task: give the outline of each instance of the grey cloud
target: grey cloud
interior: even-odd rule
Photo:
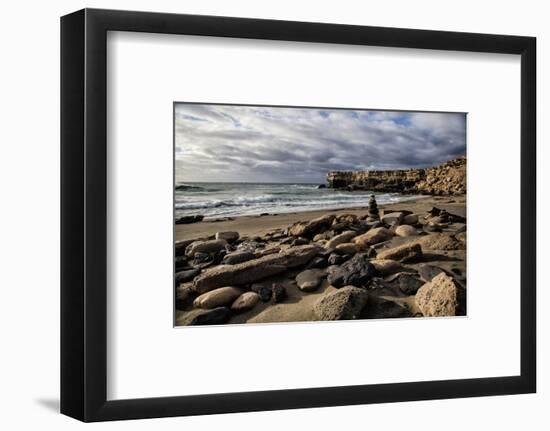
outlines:
[[[464,114],[447,113],[414,113],[383,111],[361,111],[209,105],[177,104],[176,109],[176,177],[178,181],[322,182],[329,170],[393,169],[431,166],[464,154],[466,150],[466,120]]]

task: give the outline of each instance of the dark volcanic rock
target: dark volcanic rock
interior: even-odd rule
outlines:
[[[281,302],[287,297],[287,293],[285,288],[282,284],[274,283],[272,287],[272,299],[274,303],[278,303]]]
[[[176,286],[182,283],[184,283],[193,280],[196,276],[200,274],[201,270],[197,268],[193,269],[181,271],[176,273],[175,276],[175,282]]]
[[[338,288],[346,285],[363,286],[367,284],[376,273],[376,269],[369,261],[368,257],[363,254],[357,254],[351,258],[351,259],[344,263],[335,271],[329,274],[328,280],[331,285]]]
[[[179,218],[175,221],[175,224],[187,224],[199,222],[203,220],[204,216],[200,215],[191,215],[187,216],[183,216]]]
[[[183,310],[192,304],[195,295],[194,293],[189,285],[180,285],[176,290],[176,299],[175,301],[176,309]]]
[[[319,256],[314,258],[310,261],[306,267],[306,269],[323,268],[327,267],[328,265],[327,258]]]
[[[436,266],[428,264],[421,264],[418,268],[418,272],[422,280],[426,282],[430,282],[436,276],[444,272],[443,269],[440,268]]]
[[[386,281],[390,283],[391,285],[396,287],[402,292],[407,295],[415,295],[418,289],[425,283],[417,277],[409,273],[398,273],[386,278]]]
[[[257,293],[259,297],[262,302],[268,302],[271,300],[273,291],[272,292],[272,287],[267,286],[260,284],[254,284],[251,286],[251,290],[256,293]]]
[[[310,292],[316,290],[320,285],[322,280],[326,274],[326,271],[322,269],[307,269],[297,274],[296,279],[296,283],[299,289],[305,292]]]
[[[411,313],[409,309],[406,305],[393,301],[378,297],[369,297],[369,305],[365,309],[361,316],[363,318],[373,318],[377,319],[388,318],[396,318],[411,317]]]
[[[212,325],[225,323],[229,319],[231,315],[229,308],[225,307],[219,307],[214,309],[206,310],[196,310],[188,321],[187,325]]]

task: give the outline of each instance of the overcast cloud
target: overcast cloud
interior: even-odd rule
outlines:
[[[396,169],[433,166],[466,153],[466,119],[464,114],[448,113],[426,113],[383,111],[337,110],[240,106],[178,104],[175,111],[176,181],[245,182],[300,182],[323,183],[329,170]]]

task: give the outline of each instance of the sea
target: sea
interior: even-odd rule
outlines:
[[[398,193],[374,193],[367,191],[356,191],[352,192],[327,188],[319,188],[319,184],[313,184],[293,183],[289,184],[273,183],[217,183],[187,182],[176,184],[175,197],[175,214],[176,218],[186,215],[203,215],[207,219],[252,215],[289,213],[320,210],[367,207],[370,196],[374,194],[379,205],[400,202],[418,198],[412,195],[402,195]]]

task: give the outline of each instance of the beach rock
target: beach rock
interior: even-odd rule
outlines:
[[[333,236],[334,238],[334,231],[330,230],[325,231],[325,232],[317,234],[313,237],[313,241],[316,242],[326,240],[330,240]]]
[[[417,224],[419,221],[419,216],[416,214],[408,214],[404,216],[401,222],[402,224],[411,225]]]
[[[215,240],[200,241],[196,241],[190,244],[186,249],[186,255],[189,257],[194,257],[196,253],[215,253],[225,249],[227,241],[220,239],[213,239]]]
[[[455,238],[464,243],[466,243],[466,232],[460,232],[455,234]]]
[[[415,243],[408,243],[389,249],[381,251],[377,255],[377,259],[387,259],[394,260],[400,262],[407,262],[420,259],[422,256],[422,248],[419,244]]]
[[[261,284],[256,283],[251,285],[251,291],[257,293],[262,302],[268,302],[271,300],[273,291],[272,287]]]
[[[254,252],[255,258],[259,258],[265,256],[278,253],[282,250],[281,249],[280,247],[272,247],[261,250],[257,250]]]
[[[226,265],[216,267],[196,277],[194,281],[194,288],[197,292],[203,293],[218,287],[237,285],[250,284],[254,282],[283,272],[290,268],[294,268],[307,264],[318,252],[318,247],[313,245],[306,245],[304,246],[294,247],[284,250],[279,253],[269,255],[256,259],[234,265]]]
[[[378,275],[382,275],[383,276],[399,272],[403,270],[403,266],[398,262],[394,260],[386,259],[376,259],[369,261],[374,267]]]
[[[352,286],[345,286],[337,291],[326,294],[315,303],[313,308],[316,317],[320,320],[328,321],[333,320],[345,320],[358,318],[361,312],[368,302],[368,293],[363,289]]]
[[[237,312],[241,312],[252,309],[258,302],[260,298],[258,294],[254,292],[246,292],[241,295],[233,302],[231,306],[231,310]]]
[[[331,253],[328,258],[328,259],[327,263],[332,266],[333,265],[339,265],[345,262],[345,257],[340,255],[336,253]]]
[[[328,275],[328,282],[334,287],[339,288],[347,285],[362,286],[366,285],[375,274],[376,272],[375,268],[369,261],[368,257],[363,254],[357,254],[344,263],[336,270]]]
[[[188,261],[186,257],[182,256],[176,256],[174,261],[176,273],[177,272],[187,269],[190,269]]]
[[[190,244],[196,241],[197,240],[180,240],[175,243],[175,256],[183,256],[185,255],[185,251],[187,247]]]
[[[415,297],[415,301],[422,314],[427,317],[463,315],[464,311],[461,302],[463,294],[453,280],[453,279],[444,273],[441,273],[433,278],[432,281],[425,284],[419,289]]]
[[[204,216],[200,215],[190,215],[186,216],[182,216],[175,220],[175,225],[182,224],[187,224],[199,222],[203,220]]]
[[[359,220],[358,216],[354,214],[341,214],[336,216],[336,220],[338,223],[342,223],[357,224]]]
[[[400,291],[407,295],[414,295],[424,283],[424,282],[417,277],[409,273],[405,273],[401,273],[393,274],[392,276],[388,277],[385,281],[390,283],[390,285],[397,287]]]
[[[312,237],[321,232],[329,228],[334,220],[335,216],[331,214],[327,214],[311,220],[307,222],[298,222],[293,224],[288,230],[289,235],[297,237]]]
[[[401,223],[402,220],[404,216],[405,215],[401,212],[390,212],[392,213],[385,214],[381,217],[381,221],[385,224],[387,225],[391,225],[396,222]]]
[[[199,296],[194,300],[193,305],[198,308],[210,309],[230,304],[243,293],[243,290],[232,286],[227,286],[212,290],[203,294]]]
[[[348,255],[346,254],[352,255],[358,252],[359,251],[359,247],[357,244],[353,243],[344,243],[337,245],[334,250],[337,254]]]
[[[240,236],[238,232],[230,231],[223,231],[221,232],[217,232],[215,235],[215,239],[222,239],[228,242],[233,242],[239,239]]]
[[[358,233],[354,231],[346,231],[336,236],[335,236],[331,239],[325,244],[325,248],[330,249],[330,248],[334,248],[339,245],[345,243],[349,243],[352,239],[358,235]]]
[[[282,285],[275,282],[272,286],[272,299],[274,303],[279,303],[283,301],[287,296],[286,288]]]
[[[404,303],[390,300],[382,297],[378,297],[370,296],[368,305],[363,312],[361,318],[372,318],[377,319],[396,318],[411,317],[411,313],[408,307]]]
[[[418,272],[422,280],[426,282],[430,282],[436,276],[442,273],[444,273],[443,269],[440,268],[436,266],[428,264],[421,264],[418,268]]]
[[[442,226],[436,225],[426,224],[422,226],[422,230],[427,233],[437,233],[442,232]]]
[[[176,290],[176,297],[175,301],[176,309],[183,310],[192,304],[194,293],[190,285],[186,284],[181,284]]]
[[[255,254],[249,251],[239,251],[226,254],[222,260],[222,264],[227,265],[233,265],[255,259]]]
[[[315,291],[320,285],[323,278],[326,274],[326,271],[319,269],[309,269],[299,273],[296,277],[296,282],[299,289],[305,292]]]
[[[198,325],[209,325],[222,324],[226,322],[230,319],[231,313],[228,307],[218,307],[213,309],[207,310],[197,309],[190,312],[188,316],[184,319],[178,322],[178,324],[189,325],[189,326]]]
[[[292,247],[293,246],[297,246],[309,244],[310,241],[306,238],[300,237],[296,238],[291,242]]]
[[[460,250],[465,249],[465,244],[462,242],[456,239],[453,235],[445,233],[432,233],[432,234],[423,236],[414,242],[421,246],[423,250]]]
[[[412,226],[404,224],[403,225],[397,226],[395,230],[395,235],[401,237],[407,237],[414,236],[418,234],[417,230]]]
[[[363,249],[365,249],[372,245],[388,240],[392,238],[392,234],[387,228],[383,227],[379,227],[370,230],[364,234],[355,237],[352,241]]]
[[[175,282],[176,286],[182,283],[184,283],[193,280],[196,276],[200,274],[201,270],[202,269],[195,268],[197,269],[193,269],[181,271],[176,273],[175,276]]]
[[[327,261],[328,257],[327,257],[318,256],[314,258],[307,264],[306,269],[313,269],[317,268],[321,269],[327,267],[328,263]]]

